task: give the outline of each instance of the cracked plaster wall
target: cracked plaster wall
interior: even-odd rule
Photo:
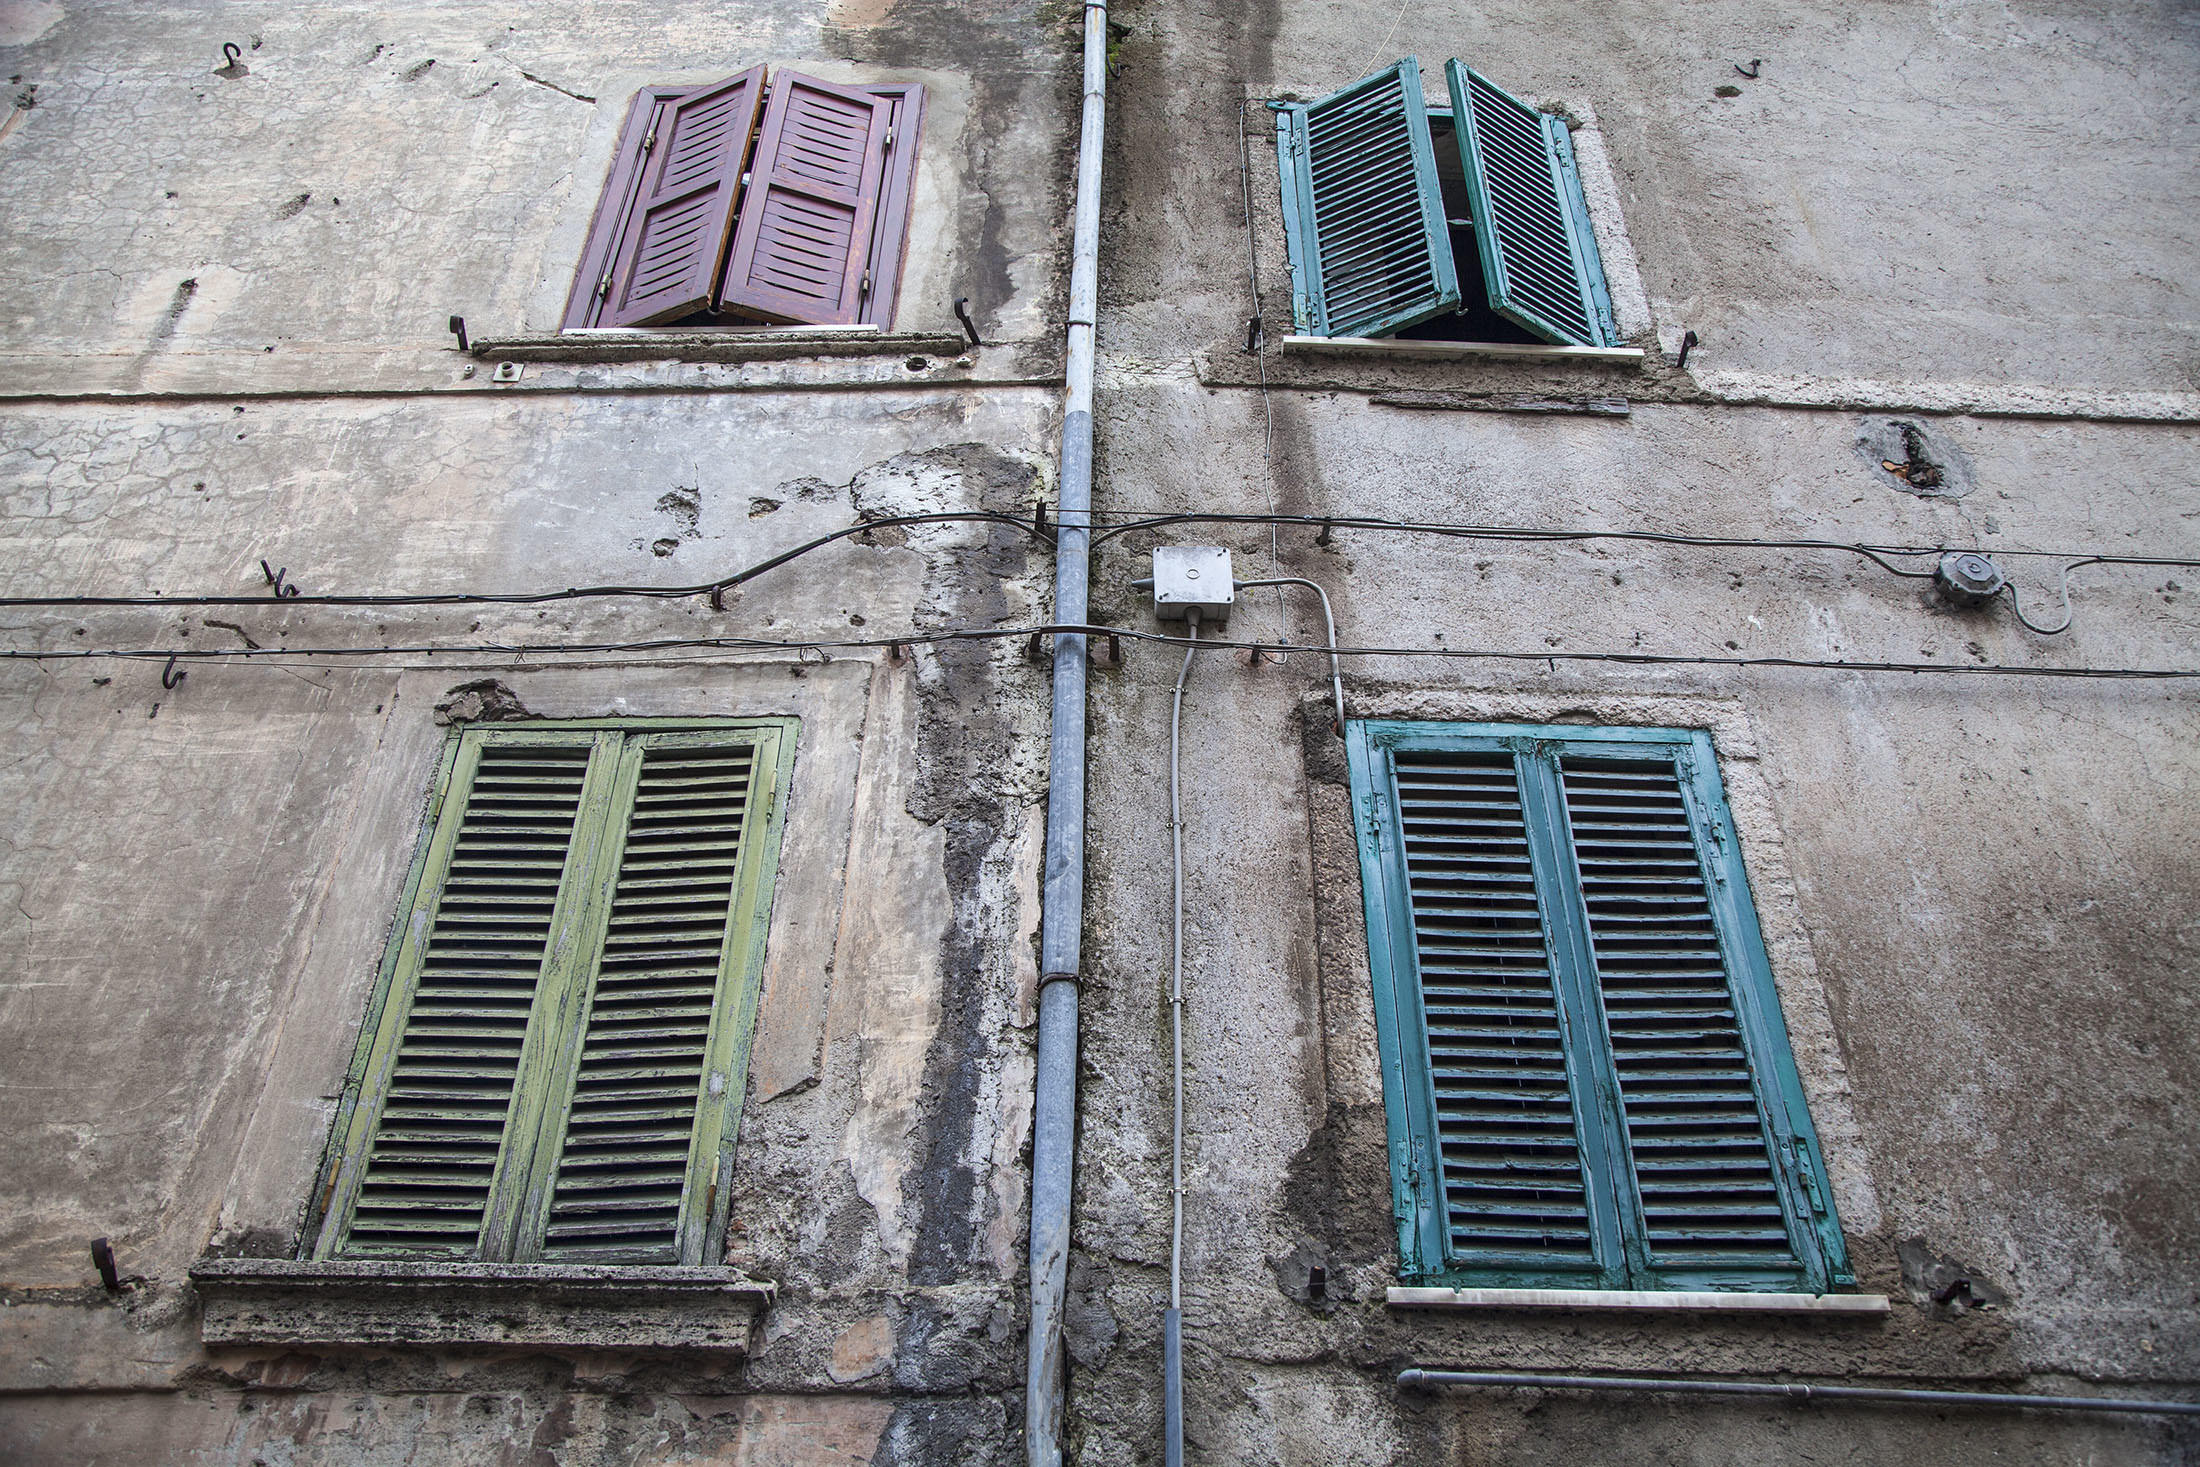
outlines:
[[[737,656],[672,652],[555,667],[497,652],[432,657],[403,647],[738,636],[837,642],[1042,619],[1046,549],[1018,528],[948,524],[864,535],[706,602],[640,600],[442,608],[310,609],[275,602],[259,562],[312,592],[492,590],[705,582],[866,517],[981,508],[1025,520],[1052,488],[1066,88],[1074,89],[1075,16],[1020,2],[927,10],[783,1],[651,11],[589,5],[0,5],[0,104],[36,85],[0,140],[0,587],[13,594],[212,593],[268,599],[196,610],[15,611],[0,620],[11,646],[333,649],[277,665],[195,663],[168,689],[159,662],[10,663],[1,675],[0,1034],[18,1060],[0,1069],[0,1457],[26,1462],[739,1464],[1004,1461],[1020,1417],[1020,1263],[1048,690],[1015,642]],[[487,677],[534,717],[796,714],[799,733],[728,1227],[729,1260],[780,1290],[740,1361],[576,1351],[202,1349],[184,1269],[205,1251],[281,1256],[292,1250],[413,846],[452,688]],[[966,294],[990,344],[958,361],[849,356],[742,364],[535,363],[508,389],[453,352],[444,317],[464,313],[476,338],[534,328],[595,197],[601,141],[637,81],[718,75],[763,61],[845,79],[922,80],[929,96],[899,329],[960,332],[949,306]],[[96,1235],[141,1279],[110,1299],[89,1270]],[[244,48],[233,75],[214,75],[225,39]]]
[[[1229,544],[1241,575],[1308,575],[1329,588],[1346,645],[1520,652],[1523,660],[1348,659],[1345,696],[1354,716],[1663,724],[1713,729],[1786,1012],[1862,1286],[1893,1298],[1886,1324],[1389,1311],[1396,1259],[1358,864],[1321,658],[1254,667],[1242,653],[1202,653],[1186,700],[1187,1022],[1186,1395],[1191,1460],[1244,1462],[1925,1460],[2169,1463],[2194,1450],[2183,1424],[1739,1408],[1539,1395],[1398,1393],[1402,1365],[1841,1379],[2190,1396],[2200,1377],[2200,1237],[2189,1225],[2200,1023],[2186,981],[2200,953],[2188,897],[2200,880],[2184,830],[2197,708],[2185,685],[1541,661],[1570,652],[2113,667],[2195,667],[2200,617],[2179,567],[2077,571],[2071,633],[2047,640],[1838,552],[1454,541],[1296,526],[1187,525],[1165,538]],[[1119,5],[1098,424],[1106,505],[1912,544],[2198,555],[2193,416],[2192,168],[2164,144],[2186,127],[2191,17],[2150,7],[1932,6],[1763,13],[1732,6],[1327,6]],[[1327,90],[1409,51],[1431,72],[1456,55],[1515,90],[1596,120],[1656,339],[1701,333],[1689,369],[1382,362],[1279,355],[1289,301],[1268,116],[1243,99]],[[1137,655],[1096,694],[1087,1042],[1070,1327],[1072,1444],[1084,1464],[1158,1461],[1161,1312],[1169,1252],[1167,729],[1175,656]],[[1924,498],[1856,447],[1899,403],[1969,492]],[[1094,617],[1143,627],[1149,535],[1124,535],[1095,554]],[[1318,639],[1312,599],[1260,590],[1241,600],[1229,637]],[[2008,1295],[1984,1311],[1930,1305],[1914,1239]],[[2061,620],[2054,565],[2004,555],[2031,618]],[[1248,354],[1247,193],[1269,352]],[[1308,1264],[1328,1269],[1328,1301],[1307,1300]],[[1416,396],[1472,411],[1413,410],[1379,399]],[[1531,396],[1558,412],[1489,410]]]

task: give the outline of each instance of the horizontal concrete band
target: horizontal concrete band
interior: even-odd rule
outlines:
[[[1890,1312],[1888,1297],[1875,1294],[1734,1293],[1701,1291],[1567,1290],[1555,1289],[1392,1287],[1387,1290],[1387,1304],[1397,1308],[1472,1309],[1615,1310],[1882,1316]]]
[[[1285,354],[1330,354],[1434,358],[1509,357],[1540,359],[1570,359],[1640,364],[1646,354],[1639,348],[1604,348],[1568,345],[1517,343],[1489,343],[1440,340],[1287,335],[1282,341]]]

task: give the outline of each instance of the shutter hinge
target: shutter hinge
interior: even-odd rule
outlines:
[[[750,172],[745,171],[740,175],[739,186],[745,189],[749,186],[752,176]]]
[[[893,145],[895,137],[895,130],[893,126],[889,125],[885,130],[884,137],[884,147],[890,150]]]
[[[614,282],[611,273],[606,272],[596,285],[595,294],[600,298],[607,298]]]
[[[870,270],[866,270],[863,274],[859,286],[859,298],[867,296],[872,291],[872,279]]]
[[[1808,1165],[1799,1137],[1785,1137],[1783,1141],[1783,1150],[1792,1175],[1799,1184],[1815,1215],[1822,1218],[1828,1215],[1828,1207],[1814,1169]]]
[[[645,154],[653,150],[657,137],[656,131],[653,126],[643,140],[642,150]]]

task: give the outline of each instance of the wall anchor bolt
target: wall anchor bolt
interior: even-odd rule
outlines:
[[[1332,544],[1334,525],[1330,522],[1324,521],[1321,529],[1315,538],[1315,544],[1325,548]]]
[[[458,348],[462,353],[471,350],[465,319],[460,315],[454,314],[448,317],[448,330],[457,337]]]
[[[1698,334],[1691,328],[1684,333],[1676,364],[1677,370],[1685,370],[1688,358],[1693,348],[1699,344]]]
[[[1102,666],[1110,668],[1120,668],[1123,662],[1121,640],[1118,634],[1111,632],[1105,636],[1104,652],[1099,645],[1090,647],[1092,660]]]
[[[956,297],[954,304],[954,313],[964,328],[970,346],[977,347],[983,344],[978,330],[968,310],[969,297]]]
[[[1257,314],[1249,318],[1247,325],[1246,344],[1244,349],[1246,354],[1253,354],[1259,349],[1264,337],[1262,318]]]
[[[899,664],[908,658],[909,652],[905,644],[897,642],[889,644],[888,651],[888,659],[890,663]]]
[[[1044,634],[1035,632],[1028,639],[1024,652],[1025,660],[1034,665],[1043,665],[1046,661],[1042,646]]]
[[[161,677],[161,684],[164,690],[175,690],[187,677],[189,673],[177,670],[177,655],[171,655],[168,659]],[[105,1240],[103,1239],[94,1245],[95,1253]]]
[[[90,1247],[91,1257],[100,1276],[103,1287],[111,1294],[120,1292],[123,1285],[108,1238],[103,1236],[92,1240]]]
[[[1326,1268],[1319,1265],[1313,1265],[1308,1268],[1307,1293],[1310,1300],[1319,1300],[1326,1297]]]
[[[1035,532],[1041,535],[1049,533],[1051,528],[1045,502],[1042,500],[1035,503],[1034,511],[1033,526]]]
[[[286,584],[287,568],[271,569],[266,559],[261,559],[259,563],[267,582],[277,599],[295,598],[302,594],[301,589],[294,584]]]

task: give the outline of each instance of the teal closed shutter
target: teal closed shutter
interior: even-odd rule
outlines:
[[[1315,102],[1279,108],[1278,139],[1286,232],[1292,265],[1295,321],[1302,332],[1327,337],[1380,335],[1456,309],[1461,299],[1449,241],[1417,61],[1411,57]]]
[[[1471,1266],[1507,1268],[1544,1282],[1607,1282],[1610,1248],[1601,1257],[1583,1165],[1555,967],[1542,918],[1518,779],[1509,754],[1416,750],[1395,755],[1396,802],[1429,1074],[1435,1160],[1442,1202],[1441,1239],[1444,1253]]]
[[[1631,1162],[1632,1268],[1649,1283],[1701,1284],[1707,1271],[1729,1282],[1800,1280],[1806,1266],[1785,1215],[1767,1116],[1760,1114],[1758,1077],[1744,1039],[1734,974],[1722,944],[1680,771],[1673,760],[1560,755],[1559,764],[1570,847],[1587,927],[1588,949],[1618,1091],[1625,1152]]]
[[[1707,736],[1690,731],[1381,723],[1351,725],[1353,784],[1369,810],[1360,835],[1405,1273],[1423,1282],[1507,1286],[1821,1291],[1852,1282]]]
[[[1614,345],[1616,337],[1601,265],[1564,122],[1536,111],[1454,59],[1445,67],[1488,301],[1496,312],[1550,342],[1596,347]]]

